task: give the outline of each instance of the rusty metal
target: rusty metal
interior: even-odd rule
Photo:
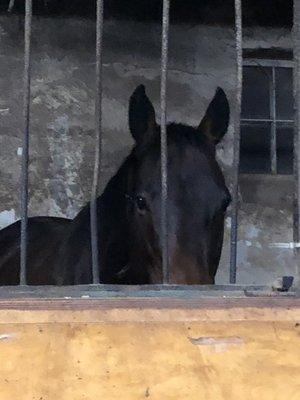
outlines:
[[[25,5],[25,20],[24,43],[24,78],[23,105],[24,127],[22,155],[21,186],[21,232],[20,255],[20,285],[26,285],[27,250],[27,244],[28,238],[27,234],[28,218],[28,177],[29,155],[29,137],[30,115],[30,87],[31,65],[30,61],[31,45],[32,8],[32,0],[26,0]]]
[[[241,106],[242,84],[242,9],[242,5],[241,0],[235,0],[235,22],[236,44],[236,93],[234,113],[234,131],[233,154],[233,183],[232,204],[231,227],[230,266],[230,283],[236,283],[237,255],[237,241],[238,219],[239,193],[238,186],[239,171],[240,151],[240,126]]]
[[[166,99],[167,72],[168,58],[168,48],[169,26],[169,18],[170,0],[163,0],[162,30],[161,64],[161,89],[160,94],[161,116],[161,231],[162,253],[163,283],[169,283],[168,247],[168,229],[167,210],[168,188],[168,175],[167,166],[168,162],[167,145],[166,109],[167,108]]]
[[[92,268],[93,282],[94,284],[99,283],[100,279],[99,248],[98,243],[98,226],[101,221],[99,223],[99,216],[97,204],[97,200],[99,185],[99,181],[101,169],[102,155],[102,59],[103,25],[103,0],[97,0],[96,36],[96,82],[95,105],[95,131],[96,135],[94,168],[93,175],[93,181],[90,206],[91,245],[92,255]]]

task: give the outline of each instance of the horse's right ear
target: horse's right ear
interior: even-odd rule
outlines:
[[[130,98],[129,105],[129,127],[132,135],[137,144],[147,141],[155,134],[156,128],[155,111],[153,106],[151,102],[148,98],[145,92],[145,85],[139,85],[134,91]]]

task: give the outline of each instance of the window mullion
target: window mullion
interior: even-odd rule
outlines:
[[[270,144],[271,164],[271,173],[273,174],[277,174],[277,167],[276,134],[276,96],[275,75],[275,67],[272,67],[272,78],[270,81],[270,114],[272,122],[271,123],[271,133]]]

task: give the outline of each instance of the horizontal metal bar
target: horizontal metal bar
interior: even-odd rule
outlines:
[[[289,68],[293,68],[294,62],[291,60],[287,60],[259,59],[244,59],[243,64],[245,66],[253,66],[272,67]]]
[[[239,175],[246,180],[248,179],[252,182],[257,181],[261,182],[264,181],[269,182],[273,182],[277,181],[281,182],[283,181],[293,183],[294,179],[292,174],[281,174],[277,173],[276,175],[272,175],[269,173],[245,173],[241,172]]]
[[[242,117],[241,122],[273,122],[273,120],[274,119],[265,119],[247,118],[243,118]],[[274,120],[277,123],[286,123],[293,124],[294,122],[293,120],[277,119]]]
[[[33,298],[48,299],[85,299],[134,298],[162,298],[166,297],[173,298],[218,298],[221,302],[226,298],[235,298],[261,296],[286,296],[286,294],[277,293],[271,286],[243,285],[146,285],[138,286],[132,285],[128,286],[120,285],[103,285],[83,285],[58,287],[52,286],[29,286],[27,287],[13,286],[0,287],[0,299],[29,299]],[[299,291],[297,288],[293,288],[287,295],[292,296],[298,295]]]
[[[280,242],[276,243],[271,243],[269,246],[269,247],[274,248],[278,248],[293,249],[300,248],[300,243],[298,242]]]

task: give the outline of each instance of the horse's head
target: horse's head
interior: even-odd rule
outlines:
[[[229,106],[225,93],[219,87],[201,122],[197,128],[179,124],[171,124],[167,126],[168,146],[168,201],[167,205],[168,223],[168,247],[170,275],[170,283],[183,284],[206,284],[214,282],[222,248],[225,212],[230,202],[231,198],[215,156],[215,147],[227,131],[229,120]],[[129,107],[129,124],[131,133],[136,143],[132,154],[133,160],[131,178],[128,186],[130,237],[132,251],[131,263],[145,278],[150,283],[162,283],[161,212],[160,138],[160,127],[156,124],[154,108],[145,93],[145,88],[141,84],[132,94]]]

